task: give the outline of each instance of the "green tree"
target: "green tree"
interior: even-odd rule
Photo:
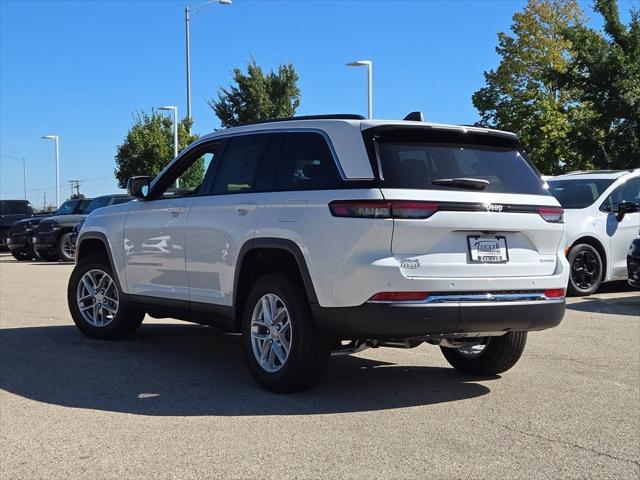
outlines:
[[[253,59],[247,66],[247,75],[238,68],[233,69],[233,80],[236,84],[226,88],[221,88],[218,93],[218,101],[210,100],[208,103],[219,119],[223,128],[232,127],[251,122],[267,119],[289,117],[293,116],[300,103],[300,91],[297,85],[298,76],[292,64],[280,65],[277,73],[271,71],[266,75]]]
[[[565,86],[577,92],[577,100],[588,108],[588,113],[577,118],[574,128],[570,135],[571,144],[589,164],[597,168],[630,168],[640,166],[640,12],[632,9],[630,25],[625,26],[620,19],[616,0],[595,0],[594,9],[604,18],[604,33],[581,25],[566,30],[565,36],[575,47],[570,67],[563,76]]]
[[[149,114],[142,112],[135,115],[134,122],[127,134],[123,143],[117,147],[115,175],[120,188],[126,188],[129,177],[139,175],[145,175],[156,176],[173,158],[173,127],[171,119],[156,112]],[[180,179],[180,186],[187,188],[199,185],[204,175],[204,163],[202,158],[189,168]],[[178,134],[179,151],[197,139],[197,135],[190,134],[191,120],[186,118],[179,123]]]
[[[512,131],[518,134],[525,149],[542,172],[548,174],[559,173],[564,168],[577,168],[587,166],[566,141],[576,118],[587,116],[577,99],[576,91],[560,82],[560,76],[567,72],[575,54],[573,42],[564,33],[569,29],[583,26],[585,21],[583,13],[575,0],[529,0],[523,11],[515,14],[511,28],[512,35],[502,32],[498,33],[498,45],[496,49],[501,58],[498,68],[484,73],[486,85],[472,95],[472,102],[479,112],[483,124],[492,127]]]

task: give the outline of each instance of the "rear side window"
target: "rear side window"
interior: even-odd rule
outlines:
[[[268,142],[269,136],[265,134],[257,134],[231,138],[225,147],[222,160],[214,182],[214,194],[236,193],[240,193],[254,190],[258,168],[266,146]]]
[[[119,197],[114,199],[112,204],[115,205],[131,202],[130,201],[133,199],[129,197]]]
[[[331,151],[325,139],[321,134],[312,132],[292,132],[284,134],[283,144],[279,154],[275,186],[276,190],[304,190],[341,188],[341,180]]]
[[[379,142],[378,149],[383,177],[382,186],[388,188],[443,190],[460,190],[455,185],[436,185],[448,179],[468,178],[487,181],[486,192],[548,195],[539,176],[515,147],[474,144],[402,142]]]

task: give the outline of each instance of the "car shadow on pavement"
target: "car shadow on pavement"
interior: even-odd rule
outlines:
[[[583,312],[596,313],[600,313],[616,315],[640,317],[640,295],[636,296],[624,296],[613,298],[599,299],[601,298],[589,298],[584,301],[567,304],[566,308],[572,310]]]
[[[352,356],[333,357],[327,372],[317,386],[308,391],[292,395],[278,395],[264,391],[254,382],[245,365],[239,336],[224,335],[211,328],[193,325],[143,324],[142,328],[127,340],[116,342],[92,340],[81,335],[74,326],[60,326],[0,329],[0,389],[37,401],[63,406],[146,415],[175,416],[215,415],[226,416],[259,415],[297,415],[368,411],[426,405],[472,398],[489,393],[489,388],[448,368],[398,366],[393,364]]]

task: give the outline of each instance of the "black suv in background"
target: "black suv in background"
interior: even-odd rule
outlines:
[[[33,217],[33,211],[29,201],[25,200],[0,200],[0,247],[4,247],[8,244],[9,230],[15,222],[25,218]]]
[[[56,261],[60,259],[64,261],[74,261],[75,255],[75,244],[73,241],[73,230],[75,226],[82,223],[88,214],[97,209],[102,207],[129,202],[132,198],[124,194],[99,196],[93,199],[82,214],[72,215],[58,215],[46,218],[39,223],[34,240],[34,249],[37,257],[43,260],[50,261]]]
[[[9,242],[8,246],[12,254],[17,260],[22,261],[31,260],[36,257],[34,249],[34,234],[37,227],[42,220],[52,216],[74,215],[83,214],[93,199],[76,199],[64,202],[56,211],[28,218],[15,222],[9,231]]]

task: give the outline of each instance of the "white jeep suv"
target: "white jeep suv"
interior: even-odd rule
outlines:
[[[627,270],[626,257],[630,246],[640,227],[640,168],[636,170],[576,172],[547,179],[549,190],[558,200],[565,210],[566,247],[565,251],[571,266],[568,289],[572,295],[589,295],[597,291],[601,283],[613,280],[623,280],[627,278]]]
[[[478,128],[409,121],[371,121],[355,115],[331,115],[264,122],[220,131],[200,138],[173,160],[156,178],[134,177],[129,182],[129,193],[139,199],[130,203],[101,209],[88,216],[77,241],[76,266],[69,281],[68,304],[78,329],[93,338],[116,339],[136,331],[145,316],[172,317],[242,333],[248,367],[262,387],[279,392],[302,390],[314,383],[332,353],[351,353],[367,347],[414,347],[424,342],[440,346],[447,360],[458,370],[476,375],[495,375],[515,365],[524,349],[527,332],[557,326],[564,314],[568,267],[563,251],[563,211],[554,197],[548,194],[534,166],[523,155],[515,134]]]

